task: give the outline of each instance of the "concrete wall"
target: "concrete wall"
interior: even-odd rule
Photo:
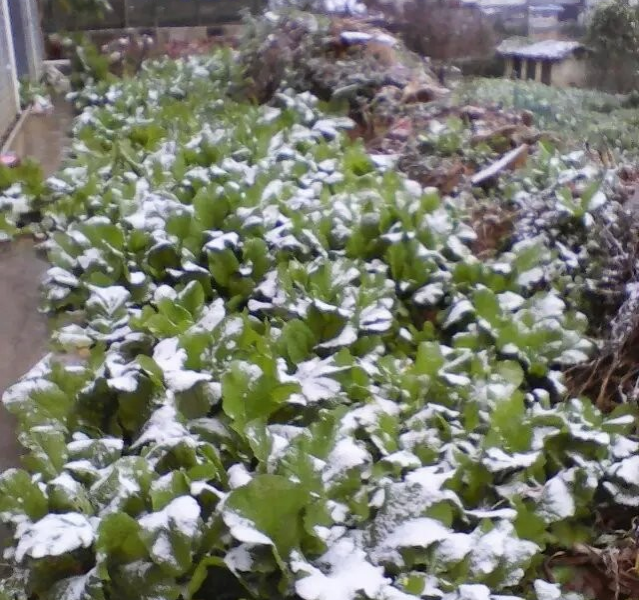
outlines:
[[[558,87],[585,87],[587,75],[586,62],[584,59],[579,59],[571,57],[553,64],[551,79],[552,85]]]

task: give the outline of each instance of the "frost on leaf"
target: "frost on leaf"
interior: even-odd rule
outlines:
[[[524,575],[525,569],[533,556],[538,552],[539,548],[535,543],[517,538],[514,527],[509,521],[499,521],[492,530],[480,537],[470,556],[470,572],[477,577],[485,577],[495,572],[501,567],[505,567],[504,572],[508,585],[516,585]]]
[[[538,507],[538,515],[547,522],[550,523],[568,518],[574,515],[576,507],[570,488],[560,473],[545,483],[540,497]]]
[[[315,358],[299,364],[294,374],[290,376],[280,370],[280,376],[282,381],[299,383],[301,389],[301,393],[292,395],[288,401],[301,404],[314,403],[333,398],[340,393],[341,387],[338,381],[330,377],[345,370],[345,368],[335,365],[331,358],[326,359]]]
[[[57,600],[85,600],[104,597],[102,589],[103,584],[95,567],[86,574],[68,578],[62,580],[55,585],[51,591],[51,597]]]
[[[297,594],[305,600],[355,600],[361,592],[370,598],[375,598],[391,581],[383,576],[383,569],[368,562],[365,553],[349,538],[344,538],[333,545],[329,551],[318,560],[321,568],[314,567],[300,558],[294,558],[291,565],[298,578],[295,587]]]
[[[26,527],[21,533],[16,552],[16,561],[21,562],[27,557],[38,559],[50,556],[60,556],[81,548],[87,548],[94,542],[95,536],[94,527],[86,516],[78,513],[66,513],[64,514],[49,514],[37,522]]]
[[[452,532],[438,521],[434,519],[424,517],[407,521],[401,525],[394,531],[382,542],[382,547],[386,546],[390,548],[417,547],[426,549],[433,544],[445,540]]]
[[[191,562],[192,548],[199,538],[201,523],[200,515],[201,509],[196,500],[189,496],[182,496],[175,499],[160,511],[143,516],[139,521],[143,534],[143,538],[149,550],[151,557],[157,564],[174,570],[177,574],[182,573],[188,569]]]
[[[488,470],[494,473],[510,469],[524,469],[532,466],[539,458],[540,452],[516,453],[510,455],[498,448],[489,448],[486,452],[482,462]]]
[[[273,545],[273,541],[269,537],[258,531],[254,524],[250,521],[233,512],[227,511],[223,517],[225,523],[229,529],[232,536],[237,540],[246,543],[260,545]]]
[[[168,338],[159,342],[156,346],[153,353],[153,359],[162,370],[164,379],[166,384],[169,389],[175,392],[182,392],[191,389],[199,383],[206,382],[211,380],[211,376],[205,373],[184,369],[184,364],[187,358],[187,354],[185,350],[179,347],[179,340],[176,338]]]
[[[158,444],[165,443],[177,443],[191,436],[190,435],[187,428],[179,422],[177,410],[172,406],[167,405],[159,408],[153,413],[147,422],[141,434],[135,442],[132,447],[140,447],[150,443]]]

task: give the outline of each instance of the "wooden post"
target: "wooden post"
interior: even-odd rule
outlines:
[[[506,57],[505,62],[505,71],[504,76],[506,79],[510,79],[512,77],[513,73],[513,61],[512,57]]]

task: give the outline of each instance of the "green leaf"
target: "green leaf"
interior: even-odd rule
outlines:
[[[285,324],[282,330],[278,343],[282,349],[282,352],[292,364],[296,365],[308,359],[313,348],[316,343],[316,339],[311,330],[303,321],[295,319]]]
[[[47,499],[39,487],[32,481],[30,476],[24,470],[10,469],[0,474],[0,512],[3,516],[3,520],[21,521],[24,515],[34,522],[44,517],[47,512]]]
[[[175,471],[169,474],[168,479],[165,477],[160,480],[156,480],[152,486],[150,494],[153,511],[160,511],[176,498],[188,494],[190,489],[189,481],[186,475],[180,471]]]
[[[83,600],[106,600],[106,596],[103,582],[94,567],[87,574],[66,578],[58,582],[42,596],[43,600],[76,600],[80,598]]]
[[[148,462],[140,456],[125,456],[114,463],[104,475],[102,479],[91,488],[93,502],[101,508],[109,507],[113,510],[123,511],[130,515],[136,515],[143,511],[146,506],[147,495],[152,481],[156,476]]]
[[[140,367],[149,377],[155,386],[160,388],[164,386],[163,379],[164,374],[162,370],[156,362],[149,356],[143,355],[137,355],[136,360]]]
[[[280,384],[275,377],[266,373],[256,365],[247,363],[233,362],[222,378],[222,403],[225,414],[234,419],[236,430],[241,433],[247,423],[256,419],[263,419],[268,417],[276,411],[280,404],[286,400],[291,394],[299,389],[296,384]]]
[[[474,304],[476,314],[490,323],[491,325],[496,326],[500,323],[501,311],[497,297],[489,288],[481,288],[474,293],[473,298],[473,306]]]
[[[501,361],[496,364],[495,372],[499,374],[507,383],[515,387],[519,387],[523,383],[525,374],[520,364],[514,361]]]
[[[181,596],[182,588],[176,581],[174,576],[166,573],[158,566],[150,562],[140,561],[121,566],[111,572],[111,584],[112,598],[118,598],[118,600],[176,600]]]
[[[107,514],[100,522],[95,546],[97,555],[103,559],[99,567],[100,574],[103,579],[109,580],[109,570],[118,565],[124,565],[149,557],[141,538],[141,528],[137,521],[123,512]]]
[[[40,426],[20,435],[20,443],[30,452],[23,459],[25,465],[29,468],[44,475],[48,479],[56,477],[62,470],[67,458],[66,436],[64,432],[52,426]]]
[[[304,529],[303,516],[304,507],[310,502],[310,494],[301,486],[279,475],[257,475],[248,484],[232,491],[226,500],[224,510],[225,522],[235,522],[229,517],[229,513],[238,515],[253,524],[257,530],[272,540],[280,556],[285,559],[293,549],[299,548]],[[230,532],[233,536],[233,526]]]
[[[205,581],[209,573],[209,567],[216,567],[227,570],[226,564],[222,558],[213,556],[207,556],[200,560],[192,575],[187,587],[186,600],[193,600]]]
[[[93,514],[94,510],[87,492],[83,486],[78,482],[69,477],[67,474],[62,474],[62,480],[58,478],[48,483],[47,490],[49,509],[52,512],[62,513],[67,512],[80,512],[89,515]]]
[[[234,253],[231,249],[226,248],[223,250],[209,253],[209,269],[217,285],[223,288],[229,288],[233,277],[239,272],[240,265]]]
[[[221,228],[227,215],[230,213],[230,207],[228,201],[223,195],[216,193],[217,184],[202,187],[198,190],[193,199],[193,203],[196,217],[200,222],[205,230],[217,230]]]
[[[192,280],[178,295],[176,300],[190,315],[192,320],[196,320],[200,313],[204,304],[205,298],[203,289],[200,283]]]
[[[430,377],[435,377],[445,364],[445,360],[441,351],[440,344],[433,342],[424,342],[419,345],[414,367],[416,375],[426,375]]]
[[[141,528],[141,538],[149,553],[152,560],[166,572],[174,576],[184,575],[191,567],[194,550],[198,546],[201,533],[202,522],[200,518],[200,508],[196,501],[189,495],[184,495],[174,499],[161,510],[143,516],[139,521]]]

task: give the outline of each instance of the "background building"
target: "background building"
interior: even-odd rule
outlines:
[[[516,40],[506,40],[498,48],[498,52],[505,60],[505,74],[506,78],[531,80],[558,87],[584,87],[586,82],[586,64],[587,50],[582,44],[572,41],[544,40],[531,44],[520,45]]]
[[[37,81],[42,75],[43,53],[43,42],[36,0],[0,0],[0,145],[20,113],[19,80],[23,78]]]

